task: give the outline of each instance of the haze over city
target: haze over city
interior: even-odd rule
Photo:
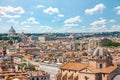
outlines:
[[[102,32],[115,31],[119,31],[120,29],[120,5],[120,1],[118,0],[75,0],[0,0],[0,33],[7,33],[8,29],[13,25],[17,32],[35,33],[39,33],[54,32],[52,33],[61,32],[61,33],[68,32],[78,32],[76,33],[85,32]]]

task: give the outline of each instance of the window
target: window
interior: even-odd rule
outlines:
[[[70,73],[70,70],[69,71]]]
[[[102,59],[102,56],[100,56],[100,59]]]
[[[38,80],[39,80],[39,78],[35,79]]]
[[[100,64],[100,69],[102,69],[102,64]]]
[[[86,76],[85,75],[84,80],[87,80],[90,79]]]
[[[46,77],[43,78],[46,79]]]
[[[43,80],[43,77],[40,78]]]
[[[102,75],[105,77],[105,74]]]

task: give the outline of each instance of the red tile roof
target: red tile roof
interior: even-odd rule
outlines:
[[[105,73],[110,73],[114,71],[116,68],[117,70],[117,66],[110,66],[104,69],[102,69],[102,72]]]
[[[65,63],[62,67],[61,65],[61,69],[76,70],[80,70],[88,66],[85,64],[78,63],[70,62],[66,64]]]

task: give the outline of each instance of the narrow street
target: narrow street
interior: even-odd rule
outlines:
[[[46,72],[50,74],[50,80],[55,80],[55,77],[59,70],[59,67],[55,64],[40,64],[40,69],[45,71]]]
[[[50,80],[55,80],[55,77],[59,70],[59,66],[55,64],[41,63],[36,62],[32,61],[28,61],[29,63],[40,67],[40,70],[42,70],[50,74]]]

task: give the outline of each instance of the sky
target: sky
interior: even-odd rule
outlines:
[[[11,26],[13,26],[15,29],[17,33],[25,32],[26,33],[63,33],[70,32],[74,33],[91,32],[105,32],[120,31],[120,0],[0,0],[0,33],[7,33]]]

